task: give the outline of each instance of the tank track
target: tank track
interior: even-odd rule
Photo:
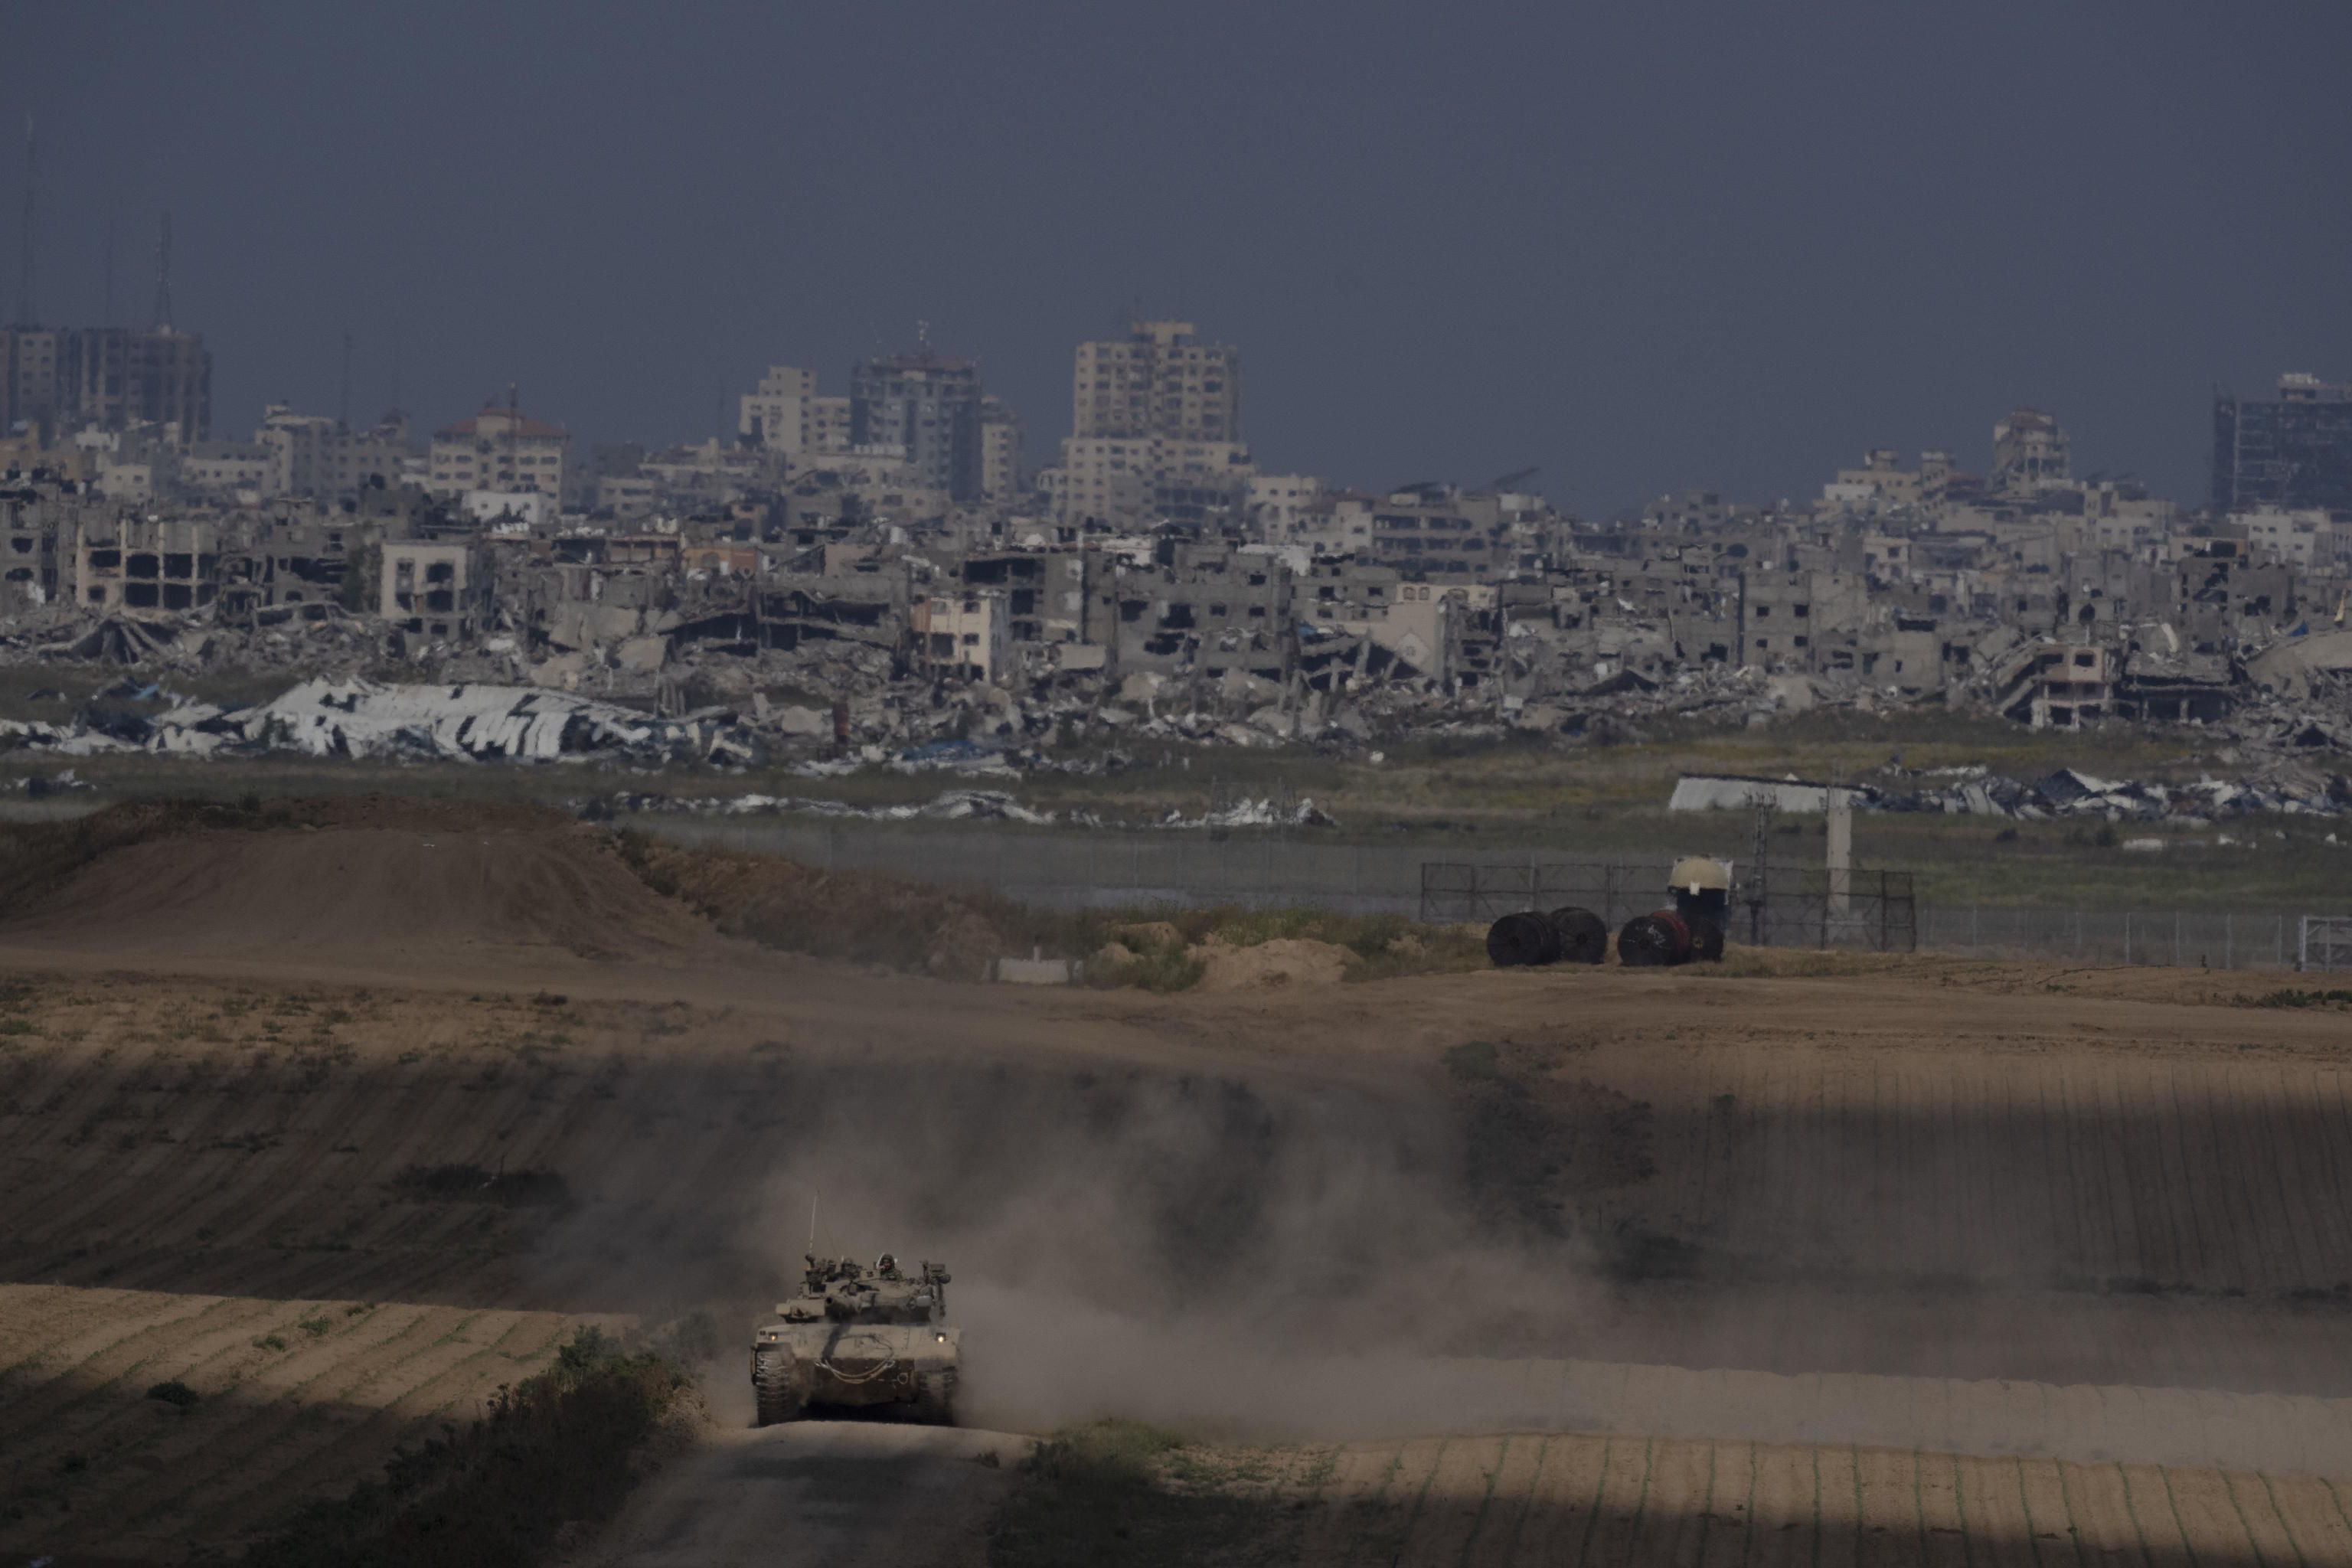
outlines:
[[[805,1402],[793,1373],[790,1355],[782,1352],[763,1350],[755,1353],[752,1380],[755,1389],[757,1410],[755,1425],[763,1426],[797,1419],[803,1413]]]
[[[950,1426],[955,1425],[954,1402],[958,1381],[957,1370],[950,1367],[933,1373],[924,1373],[918,1375],[914,1413],[917,1420],[926,1425]]]

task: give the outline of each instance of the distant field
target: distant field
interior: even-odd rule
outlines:
[[[1402,742],[1378,764],[1298,750],[1178,747],[1145,740],[1121,746],[1129,765],[1103,773],[1037,773],[1014,781],[872,773],[839,779],[804,779],[780,769],[637,772],[616,766],[415,765],[276,757],[193,763],[139,755],[61,760],[25,749],[0,758],[0,776],[71,769],[98,791],[77,801],[177,795],[222,799],[370,793],[557,804],[627,791],[719,797],[755,792],[872,805],[922,802],[961,784],[1008,790],[1038,809],[1091,811],[1109,822],[1154,823],[1171,807],[1193,816],[1234,795],[1309,796],[1339,819],[1339,828],[1292,831],[1308,842],[1418,847],[1441,858],[1538,850],[1598,858],[1702,852],[1748,859],[1752,825],[1745,813],[1668,814],[1664,806],[1676,775],[1690,771],[1864,779],[1897,755],[1911,769],[1977,764],[2029,781],[2062,766],[2148,780],[2238,776],[2244,767],[2221,760],[2219,739],[2197,729],[2114,728],[2075,736],[2036,734],[2000,720],[1921,713],[1878,719],[1831,713],[1801,716],[1763,731],[1653,724],[1640,741],[1566,750],[1530,741]],[[1860,864],[1915,871],[1921,900],[1940,905],[2276,910],[2339,906],[2352,876],[2352,820],[2277,816],[2188,830],[2124,824],[2110,838],[2154,834],[2179,842],[2160,855],[2099,843],[2096,822],[2022,823],[1937,815],[1864,814],[1856,819],[1855,852]],[[1807,861],[1820,855],[1821,819],[1791,816],[1774,826],[1774,858]],[[0,697],[0,710],[58,719],[70,708]],[[2300,760],[2324,770],[2352,771],[2352,759],[2318,753]],[[1107,748],[1092,744],[1051,755],[1089,759]]]

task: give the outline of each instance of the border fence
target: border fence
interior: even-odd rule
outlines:
[[[1751,874],[1732,891],[1726,934],[1732,942],[1762,946],[1857,946],[1880,951],[1908,952],[1916,948],[1916,902],[1910,873],[1850,869],[1835,881],[1822,866],[1769,867],[1761,879]],[[1558,861],[1531,858],[1524,861],[1423,862],[1418,918],[1425,921],[1490,921],[1508,912],[1574,906],[1591,910],[1613,931],[1622,921],[1671,903],[1666,882],[1672,862],[1664,858],[1633,861]]]
[[[2305,916],[2299,922],[2296,936],[2297,969],[2330,972],[2352,970],[2352,917]]]
[[[616,824],[670,839],[789,857],[811,864],[988,889],[1037,907],[1120,909],[1187,906],[1316,907],[1344,913],[1489,921],[1500,912],[1455,915],[1424,903],[1424,866],[1472,864],[1494,868],[1497,898],[1507,871],[1538,879],[1521,883],[1511,909],[1533,908],[1528,891],[1594,910],[1612,925],[1666,903],[1667,857],[1573,860],[1537,853],[1441,858],[1424,845],[1337,844],[1273,835],[1106,829],[1076,833],[992,824],[895,824],[775,817],[712,817],[641,814]],[[1899,921],[1909,890],[1888,883],[1870,913],[1873,872],[1853,871],[1847,909],[1886,922],[1884,936],[1845,938],[1832,944],[2035,957],[2063,963],[2163,965],[2226,969],[2314,967],[2352,970],[2352,919],[2270,909],[2078,910],[1927,902],[1910,896],[1911,939],[1904,940]],[[1828,889],[1822,868],[1772,865],[1767,873],[1771,945],[1819,945]],[[1756,941],[1736,891],[1730,940],[1744,944]],[[1585,866],[1580,885],[1542,879],[1544,866]],[[2305,956],[2305,921],[2331,921]]]

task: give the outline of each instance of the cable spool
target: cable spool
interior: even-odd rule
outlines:
[[[1561,955],[1560,937],[1547,917],[1528,910],[1507,914],[1493,923],[1486,936],[1486,950],[1496,967],[1536,966],[1555,963]]]
[[[1582,908],[1568,906],[1552,910],[1547,918],[1558,935],[1560,962],[1600,965],[1606,957],[1609,935],[1606,925],[1599,915]]]
[[[1693,932],[1679,914],[1670,909],[1634,917],[1619,932],[1618,948],[1621,963],[1629,966],[1671,966],[1688,962],[1693,951]]]
[[[1723,956],[1726,936],[1721,922],[1704,915],[1694,915],[1687,920],[1692,940],[1692,957],[1695,961],[1719,962]]]

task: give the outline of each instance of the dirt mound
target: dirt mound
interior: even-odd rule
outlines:
[[[722,932],[785,951],[862,962],[950,978],[979,979],[997,958],[1041,947],[1058,956],[1070,950],[1088,951],[1094,927],[1026,908],[990,893],[856,872],[830,871],[776,857],[671,845],[633,835],[622,835],[620,849],[650,887],[679,897],[709,917]]]
[[[1361,961],[1349,948],[1305,938],[1278,938],[1244,947],[1213,940],[1190,950],[1203,968],[1199,986],[1206,991],[1226,991],[1292,984],[1323,985],[1339,984],[1350,963]]]
[[[553,946],[594,958],[688,945],[709,934],[691,912],[649,889],[598,835],[572,826],[499,826],[509,814],[467,809],[403,813],[415,826],[294,826],[278,830],[202,828],[106,847],[26,901],[4,928],[15,938],[84,947],[177,951],[265,948],[409,950],[462,944]]]

